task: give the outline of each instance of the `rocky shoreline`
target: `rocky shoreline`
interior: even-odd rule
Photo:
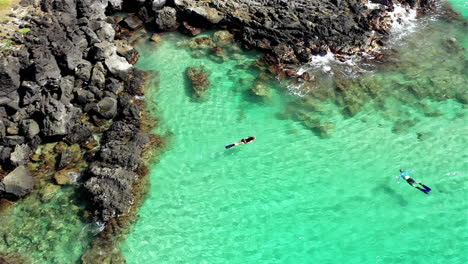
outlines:
[[[368,1],[264,1],[240,0],[236,1],[146,0],[22,0],[19,17],[10,16],[14,24],[1,39],[7,40],[0,50],[0,199],[19,199],[34,190],[34,179],[48,175],[59,185],[74,184],[82,185],[96,220],[110,223],[82,260],[90,264],[103,250],[108,253],[101,257],[121,262],[123,258],[112,248],[116,239],[110,238],[109,234],[119,235],[134,219],[136,211],[144,196],[147,170],[142,155],[146,148],[160,146],[161,140],[148,134],[144,106],[141,99],[151,76],[132,66],[138,61],[138,53],[131,45],[136,35],[146,36],[145,26],[160,32],[178,30],[193,37],[210,28],[228,29],[246,47],[265,51],[264,61],[275,73],[284,72],[291,65],[308,62],[313,55],[331,52],[339,57],[367,52],[382,44],[392,22],[387,15],[398,4],[408,8],[415,8],[421,13],[428,12],[433,6],[432,0],[372,0],[379,8],[367,9]],[[117,12],[130,13],[125,17],[111,17]]]

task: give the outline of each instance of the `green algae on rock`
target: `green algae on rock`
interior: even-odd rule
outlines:
[[[191,83],[192,91],[196,98],[201,98],[205,96],[207,92],[210,85],[209,74],[208,70],[202,65],[200,66],[193,66],[187,67],[186,72],[187,77],[190,81]]]

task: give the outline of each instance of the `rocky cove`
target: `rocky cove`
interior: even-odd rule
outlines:
[[[161,147],[164,141],[157,136],[148,134],[150,126],[154,123],[145,112],[143,98],[146,87],[156,74],[143,72],[132,66],[138,59],[138,54],[132,46],[135,40],[147,37],[146,26],[159,32],[178,30],[194,37],[207,28],[229,29],[228,39],[232,36],[247,47],[263,50],[267,55],[258,63],[260,69],[282,75],[297,76],[289,69],[300,63],[308,62],[311,56],[331,52],[344,61],[346,56],[368,52],[383,44],[390,28],[389,12],[397,4],[416,9],[422,15],[433,7],[432,1],[373,1],[381,8],[368,10],[366,1],[317,1],[315,6],[306,1],[81,1],[77,0],[49,1],[24,1],[20,3],[26,11],[5,38],[10,40],[7,48],[2,49],[0,60],[0,136],[2,140],[0,160],[2,167],[0,197],[14,200],[25,196],[44,181],[58,185],[79,184],[82,199],[89,202],[88,210],[95,220],[107,223],[106,228],[95,240],[92,248],[83,257],[83,263],[98,263],[125,261],[113,245],[131,222],[139,204],[144,196],[147,170],[142,155],[145,149]],[[202,96],[209,84],[203,69],[188,69],[187,73],[193,82],[197,96]],[[206,38],[196,43],[202,51],[217,53],[222,60],[222,46]],[[255,89],[260,96],[262,92],[260,79]],[[130,14],[123,17],[113,16],[117,11]],[[31,29],[26,33],[19,33],[20,28]]]

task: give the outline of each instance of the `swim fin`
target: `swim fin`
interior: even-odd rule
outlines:
[[[231,144],[226,146],[225,145],[225,149],[228,149],[234,146],[235,146],[235,144]]]
[[[429,193],[426,189],[421,189],[423,188],[415,187],[420,190],[426,194],[430,194]]]
[[[424,187],[424,188],[427,192],[428,194],[431,190],[431,188],[430,188],[425,185],[421,183],[419,184]]]

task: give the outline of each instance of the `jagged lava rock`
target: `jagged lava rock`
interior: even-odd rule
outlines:
[[[134,198],[131,187],[132,181],[138,176],[133,172],[114,165],[108,165],[97,163],[93,163],[89,168],[88,173],[87,173],[90,178],[85,182],[84,187],[91,196],[90,198],[98,209],[96,213],[99,214],[102,219],[107,220],[112,217],[128,212],[133,202]]]

